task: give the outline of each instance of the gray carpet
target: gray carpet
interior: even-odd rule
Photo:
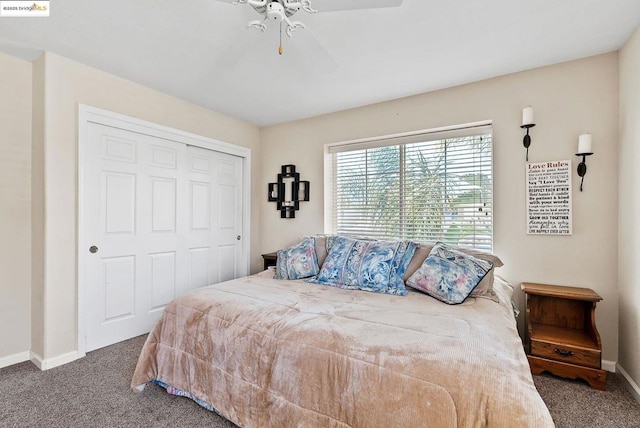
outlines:
[[[546,404],[558,428],[588,427],[599,428],[617,427],[622,428],[640,428],[640,405],[626,388],[624,381],[619,374],[607,373],[606,391],[601,391],[590,388],[585,381],[564,379],[545,373],[542,376],[533,376],[535,385]]]
[[[29,362],[21,363],[0,370],[0,427],[200,427],[229,428],[235,426],[213,413],[202,408],[187,398],[171,396],[158,386],[148,385],[142,393],[136,394],[129,388],[130,380],[137,358],[146,336],[141,336],[88,354],[85,358],[63,366],[42,372]],[[582,382],[565,380],[548,375],[534,376],[536,385],[549,408],[558,427],[640,427],[640,406],[633,398],[617,375],[609,374],[606,392],[594,390]]]

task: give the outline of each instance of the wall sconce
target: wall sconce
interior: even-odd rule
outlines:
[[[522,111],[522,123],[521,128],[526,129],[526,134],[523,139],[523,144],[526,149],[526,161],[528,161],[528,150],[530,146],[531,142],[531,138],[529,134],[529,128],[533,127],[535,126],[534,119],[534,114],[532,106],[525,106]]]
[[[576,156],[582,156],[582,161],[578,164],[577,171],[578,174],[581,178],[580,191],[583,191],[583,186],[584,176],[587,171],[586,160],[586,156],[593,155],[592,148],[592,134],[583,134],[579,136],[578,153],[576,153]]]

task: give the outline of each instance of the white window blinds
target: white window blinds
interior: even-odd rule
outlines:
[[[329,170],[328,211],[330,232],[382,238],[399,238],[420,241],[439,241],[454,245],[465,246],[492,251],[492,194],[493,188],[492,165],[492,133],[489,125],[426,133],[328,147]]]

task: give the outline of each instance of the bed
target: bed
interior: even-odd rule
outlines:
[[[163,316],[149,335],[140,356],[130,385],[140,391],[149,381],[163,386],[171,393],[186,396],[242,427],[539,427],[554,426],[547,408],[536,390],[516,327],[511,301],[512,287],[498,276],[492,277],[493,299],[469,296],[461,304],[449,305],[408,287],[404,296],[324,286],[299,280],[275,279],[276,273],[272,268],[254,275],[198,289],[176,299],[166,307]]]

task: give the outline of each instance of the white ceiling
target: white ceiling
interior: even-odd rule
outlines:
[[[399,7],[308,14],[301,10],[293,18],[306,24],[308,30],[297,30],[291,40],[283,36],[284,55],[278,56],[278,27],[272,26],[264,33],[245,28],[247,20],[261,18],[247,5],[238,6],[213,0],[52,0],[48,18],[0,18],[0,50],[33,61],[43,50],[52,52],[259,126],[274,124],[384,101],[619,49],[640,23],[640,0],[404,0]],[[320,10],[323,0],[311,0],[312,5]],[[318,44],[322,44],[334,62],[329,61]]]

